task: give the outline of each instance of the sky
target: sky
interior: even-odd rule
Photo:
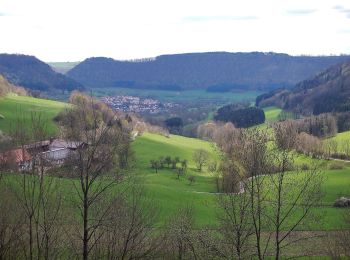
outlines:
[[[0,0],[0,53],[16,53],[33,55],[44,61],[80,61],[90,57],[104,56],[124,60],[153,57],[164,54],[222,51],[233,52],[248,52],[255,51],[287,53],[293,55],[311,55],[350,54],[350,0],[345,0]]]

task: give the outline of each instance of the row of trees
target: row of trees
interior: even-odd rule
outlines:
[[[168,169],[176,170],[177,175],[178,180],[182,174],[183,175],[186,173],[188,165],[188,163],[186,159],[180,160],[181,159],[177,156],[173,158],[172,157],[168,155],[169,156],[162,156],[157,160],[153,160],[155,159],[150,160],[150,164],[151,168],[155,170],[156,173],[158,173],[158,170],[163,169],[164,169],[166,165]],[[178,164],[180,164],[180,167],[178,167]]]

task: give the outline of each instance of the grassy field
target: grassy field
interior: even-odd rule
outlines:
[[[350,140],[350,131],[345,131],[347,132],[339,133],[334,137],[331,138],[336,141],[340,146],[343,142],[348,141]]]
[[[80,63],[81,62],[48,62],[49,65],[56,71],[61,73],[65,73]]]
[[[4,117],[1,119],[0,117],[0,130],[6,132],[10,131],[12,125],[16,120],[19,115],[24,115],[25,119],[29,119],[31,115],[31,112],[38,112],[43,114],[41,115],[47,118],[48,124],[48,132],[52,134],[56,133],[57,128],[52,119],[55,116],[68,104],[64,103],[45,99],[40,99],[24,96],[18,96],[14,94],[10,94],[5,97],[0,99],[0,113]]]
[[[273,122],[278,121],[278,118],[280,114],[282,111],[282,109],[275,107],[267,107],[263,109],[265,113],[265,118],[267,122]]]
[[[263,92],[255,91],[240,91],[220,93],[207,92],[206,90],[197,90],[175,91],[169,91],[140,89],[120,88],[94,88],[92,90],[94,95],[99,96],[104,96],[108,95],[112,96],[121,95],[129,95],[143,97],[148,97],[157,99],[163,102],[172,102],[179,103],[195,101],[208,101],[212,102],[219,101],[226,103],[241,101],[250,101],[255,100],[256,96],[260,95]]]
[[[149,195],[153,198],[155,203],[159,206],[161,222],[164,221],[182,206],[191,205],[194,207],[196,224],[199,226],[210,225],[212,226],[218,224],[215,217],[217,210],[215,201],[217,196],[214,181],[214,177],[207,172],[206,166],[202,172],[198,172],[192,159],[192,155],[196,149],[206,149],[210,154],[211,160],[217,160],[218,162],[219,157],[213,144],[201,140],[172,135],[168,137],[146,133],[142,136],[137,138],[132,144],[136,158],[134,172],[143,182]],[[333,202],[339,197],[343,195],[350,196],[350,166],[343,162],[343,169],[339,170],[329,170],[328,165],[333,162],[316,160],[321,164],[325,178],[323,189],[325,195],[320,206],[314,209],[317,214],[324,216],[323,220],[312,224],[311,230],[334,230],[342,228],[341,214],[346,210],[332,207]],[[0,100],[0,112],[5,118],[0,120],[0,129],[4,131],[9,131],[11,124],[19,111],[24,111],[29,115],[29,111],[37,111],[42,112],[49,119],[51,132],[55,130],[55,126],[51,120],[56,114],[66,106],[67,104],[53,101],[10,95]],[[188,169],[186,175],[178,179],[174,170],[168,169],[163,169],[156,173],[150,167],[150,159],[157,159],[161,156],[168,156],[177,157],[188,160]],[[279,110],[275,108],[268,108],[266,112],[268,120],[274,120],[278,117]],[[315,162],[316,161],[305,156],[301,156],[296,159],[298,164]],[[65,185],[65,190],[70,191],[69,180],[61,180]],[[336,136],[340,141],[350,133],[344,133]],[[188,176],[194,176],[195,181],[191,186],[188,180]]]
[[[215,191],[214,178],[206,171],[200,173],[195,170],[195,166],[192,157],[194,150],[201,148],[208,150],[214,160],[218,158],[213,147],[210,143],[199,140],[177,136],[172,136],[168,138],[162,136],[151,134],[146,134],[140,137],[133,143],[133,147],[136,153],[136,172],[142,176],[148,190],[160,207],[161,211],[162,219],[165,219],[178,209],[179,206],[184,206],[189,204],[194,206],[196,223],[200,226],[205,225],[216,225],[215,215],[217,211],[215,201],[216,196]],[[342,225],[342,220],[341,213],[345,210],[332,207],[334,201],[342,195],[350,195],[350,170],[347,166],[342,170],[327,170],[327,162],[320,162],[323,167],[323,172],[325,179],[323,186],[323,190],[325,195],[320,206],[314,209],[315,213],[324,217],[323,220],[311,225],[311,230],[326,230],[341,229]],[[164,155],[178,156],[189,160],[189,169],[187,175],[177,180],[175,172],[167,169],[161,170],[156,174],[149,166],[149,160],[157,158]],[[187,178],[190,174],[196,177],[196,181],[193,185],[189,185]],[[310,162],[310,158],[297,158],[302,162]]]
[[[215,218],[214,192],[216,192],[212,176],[205,169],[200,174],[196,169],[195,165],[192,159],[193,152],[197,149],[204,149],[209,152],[212,160],[218,160],[218,156],[210,143],[196,139],[171,135],[170,138],[158,135],[145,133],[143,136],[137,138],[133,145],[136,155],[136,173],[142,176],[145,184],[149,192],[161,209],[161,219],[164,220],[177,210],[179,206],[193,205],[196,210],[196,221],[198,225],[210,224],[214,224]],[[156,174],[154,170],[150,168],[150,159],[157,159],[161,156],[166,156],[169,155],[173,157],[177,156],[181,159],[188,159],[188,169],[186,175],[182,177],[178,180],[175,171],[168,169],[162,169]],[[191,186],[187,178],[191,175],[195,177],[195,183]]]

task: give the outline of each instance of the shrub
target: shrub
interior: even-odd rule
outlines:
[[[301,166],[301,170],[305,171],[310,169],[309,165],[305,163],[304,162]]]
[[[350,198],[344,197],[342,197],[338,199],[334,202],[333,206],[336,207],[350,207]]]
[[[188,177],[189,185],[192,185],[195,181],[195,177],[191,175],[191,176]]]
[[[330,164],[329,167],[330,170],[340,170],[344,168],[343,164],[338,162],[334,162]]]

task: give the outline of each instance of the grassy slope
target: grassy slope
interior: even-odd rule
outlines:
[[[173,135],[169,138],[153,134],[146,134],[137,138],[133,145],[136,155],[136,166],[135,170],[138,175],[142,177],[148,190],[161,209],[161,219],[164,220],[177,210],[179,206],[184,206],[190,204],[194,206],[196,214],[196,223],[199,225],[216,225],[215,214],[216,210],[215,205],[215,188],[213,177],[204,170],[202,173],[197,172],[192,157],[193,152],[197,149],[202,148],[210,152],[212,159],[219,159],[213,147],[210,143],[196,139],[182,137]],[[342,195],[350,195],[350,172],[348,167],[343,170],[325,170],[324,174],[326,178],[324,185],[325,196],[323,200],[323,206],[317,209],[317,212],[325,216],[324,222],[314,223],[312,228],[316,230],[341,228],[341,215],[342,209],[336,209],[331,206],[335,199]],[[41,111],[50,119],[58,113],[66,104],[53,101],[10,95],[0,101],[0,114],[4,115],[6,119],[0,119],[0,129],[8,131],[10,127],[10,122],[16,117],[16,111],[22,110],[26,112],[33,111]],[[165,155],[178,156],[189,161],[189,168],[187,174],[178,181],[174,171],[167,169],[163,169],[157,174],[149,167],[149,161]],[[267,118],[273,120],[278,113],[276,109],[269,108],[267,112]],[[195,176],[196,181],[193,185],[189,185],[187,178],[191,175]],[[50,129],[54,131],[55,127],[51,121]]]
[[[68,104],[60,102],[50,100],[40,99],[30,97],[22,96],[18,96],[13,94],[9,94],[4,98],[0,98],[0,112],[4,117],[4,119],[0,119],[0,130],[7,132],[11,130],[11,124],[13,124],[18,116],[23,113],[28,120],[31,116],[31,112],[38,112],[43,114],[41,115],[48,119],[48,131],[54,134],[57,130],[56,125],[52,122],[52,118]]]
[[[279,115],[282,111],[282,109],[275,107],[267,107],[263,109],[265,113],[265,117],[267,122],[274,122],[278,120],[278,117]]]
[[[146,186],[162,210],[161,216],[163,220],[177,210],[178,206],[191,204],[195,207],[196,217],[196,221],[198,225],[216,225],[215,214],[216,210],[215,205],[215,188],[213,176],[205,172],[199,173],[195,170],[195,166],[191,158],[194,149],[203,148],[211,152],[213,158],[217,158],[213,148],[209,143],[195,139],[188,138],[177,136],[172,136],[168,138],[152,134],[145,134],[144,136],[137,138],[133,145],[137,158],[136,170],[144,179]],[[350,172],[348,167],[343,170],[324,170],[325,181],[323,185],[325,196],[320,207],[316,209],[316,213],[324,216],[324,221],[315,223],[310,227],[315,230],[333,229],[337,229],[341,228],[342,222],[341,213],[345,210],[332,207],[333,202],[342,194],[346,194],[350,195]],[[158,158],[158,157],[164,155],[178,156],[189,160],[189,171],[185,177],[177,180],[174,172],[167,169],[161,170],[157,175],[149,166],[149,160]],[[190,174],[196,176],[196,183],[191,186],[188,183],[187,178]]]
[[[212,177],[206,172],[206,168],[202,173],[197,172],[192,157],[193,152],[197,149],[205,149],[210,153],[212,161],[218,159],[211,144],[207,142],[196,139],[177,136],[172,135],[168,138],[159,135],[151,134],[145,134],[133,143],[133,147],[136,153],[136,172],[144,177],[145,185],[161,208],[161,215],[163,220],[177,210],[179,206],[192,205],[195,207],[197,224],[201,225],[206,224],[213,224],[215,212],[214,205],[214,195],[209,193],[215,192],[215,188]],[[156,159],[160,156],[167,156],[165,155],[178,156],[182,159],[188,159],[188,169],[186,175],[182,177],[178,180],[174,171],[169,169],[162,169],[157,174],[150,168],[149,163],[150,159]],[[195,176],[195,183],[191,186],[187,178],[191,175]]]
[[[341,145],[343,142],[348,141],[350,140],[350,131],[345,131],[347,132],[339,133],[334,137],[332,139],[336,141],[337,141],[338,145]]]
[[[212,102],[216,100],[225,102],[250,101],[255,99],[262,92],[254,91],[242,91],[219,93],[206,92],[205,90],[197,90],[175,91],[167,91],[147,89],[116,88],[94,88],[92,90],[95,96],[116,95],[131,95],[143,97],[150,97],[158,99],[164,102],[190,102],[194,100],[196,101],[208,101]]]
[[[65,73],[80,63],[81,62],[48,62],[49,65],[56,71],[64,74]]]

